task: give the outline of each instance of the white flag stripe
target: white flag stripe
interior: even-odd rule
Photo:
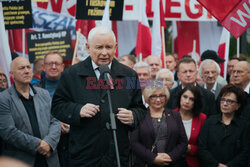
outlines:
[[[0,66],[3,72],[7,76],[9,85],[10,85],[10,78],[9,76],[10,66],[11,60],[12,62],[11,55],[7,35],[5,31],[4,21],[2,9],[2,3],[0,3],[0,38]]]
[[[151,3],[155,3],[153,4],[154,10],[154,14],[152,30],[152,52],[151,54],[155,56],[161,57],[161,51],[162,47],[161,47],[162,45],[161,36],[160,13],[160,1],[158,0],[156,0]]]
[[[110,6],[110,0],[107,0],[106,3],[102,19],[101,25],[104,26],[109,27],[111,30],[110,12],[109,14]]]

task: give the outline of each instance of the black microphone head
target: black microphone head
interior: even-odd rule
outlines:
[[[99,66],[99,70],[101,75],[104,73],[110,73],[110,70],[108,66],[103,64]]]

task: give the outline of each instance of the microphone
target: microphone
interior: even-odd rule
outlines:
[[[110,74],[110,70],[108,66],[103,64],[104,65],[100,65],[99,69],[100,71],[100,75],[104,74],[104,81],[106,81],[106,82],[110,88],[110,89],[114,89],[114,85],[112,80],[113,80]]]

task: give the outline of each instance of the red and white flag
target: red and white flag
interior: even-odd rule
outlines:
[[[163,67],[164,67],[164,55],[165,50],[164,48],[164,44],[163,40],[164,36],[162,36],[164,32],[165,26],[166,28],[164,17],[163,5],[162,0],[157,0],[155,1],[154,2],[154,15],[153,19],[152,34],[152,55],[157,56],[161,58]]]
[[[200,55],[206,50],[212,50],[217,51],[218,49],[220,39],[222,31],[223,26],[218,26],[217,22],[196,22],[180,21],[176,21],[176,27],[174,23],[173,26],[173,41],[174,47],[173,45],[174,52],[179,54],[179,59],[184,55],[194,55],[199,56],[196,60],[198,61],[200,60]],[[194,45],[193,46],[195,40],[195,48]]]
[[[142,55],[142,58],[144,58],[150,55],[151,53],[151,46],[152,38],[149,26],[148,20],[146,14],[146,5],[145,0],[141,0],[140,3],[140,16],[138,26],[137,37],[135,53],[138,56]]]
[[[226,61],[220,64],[221,70],[221,71],[220,75],[225,78],[226,78],[227,73],[226,75],[228,61],[229,57],[229,51],[230,39],[230,35],[229,31],[228,31],[224,28],[223,28],[221,36],[219,45],[217,53],[218,53],[219,57],[225,60]]]
[[[10,79],[9,74],[10,68],[10,64],[12,60],[11,57],[10,49],[9,45],[7,41],[8,41],[7,34],[5,30],[4,20],[3,16],[2,3],[0,3],[0,38],[0,66],[4,74],[6,74],[8,81],[9,86],[10,84]]]
[[[250,25],[250,0],[219,0],[221,1],[215,0],[198,0],[221,24],[236,38],[238,38]]]

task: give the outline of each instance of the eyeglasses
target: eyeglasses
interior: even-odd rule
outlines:
[[[45,63],[45,65],[52,67],[54,65],[57,67],[63,64],[61,63],[55,62],[51,62],[49,63]]]
[[[238,103],[239,102],[229,99],[221,98],[220,101],[224,103],[225,102],[227,103],[225,104],[230,104],[230,105],[234,103]]]
[[[5,79],[0,78],[0,83],[7,83],[7,79]],[[5,75],[2,73],[0,73],[0,77],[4,76],[3,77],[5,78]]]
[[[7,83],[7,80],[5,79],[1,80],[0,78],[0,83]]]
[[[159,97],[160,100],[164,100],[166,97],[166,95],[162,95],[156,96],[158,95],[153,95],[149,97],[149,98],[153,100],[157,100]]]

